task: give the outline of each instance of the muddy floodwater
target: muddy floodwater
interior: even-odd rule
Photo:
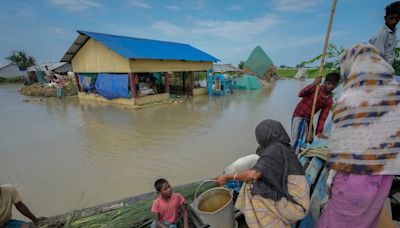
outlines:
[[[19,94],[18,89],[23,85],[17,84],[0,85],[0,184],[13,184],[18,188],[23,200],[36,215],[50,216],[146,192],[153,191],[153,182],[160,177],[166,178],[173,186],[196,181],[220,174],[226,165],[240,157],[255,152],[257,145],[254,135],[255,126],[262,120],[268,118],[279,120],[289,131],[291,115],[298,100],[297,93],[308,82],[293,80],[281,80],[264,89],[256,91],[236,91],[232,96],[218,97],[203,96],[186,99],[183,103],[173,104],[163,104],[139,110],[99,103],[79,101],[76,97],[63,100],[52,99],[34,100],[26,101],[27,97]]]

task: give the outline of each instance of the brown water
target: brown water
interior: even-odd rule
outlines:
[[[210,191],[204,198],[199,201],[197,209],[200,211],[210,213],[214,212],[222,208],[229,203],[232,197],[230,193],[225,190],[226,191],[218,190],[214,190],[214,193],[211,194]]]
[[[21,194],[24,202],[38,215],[49,216],[146,192],[153,191],[153,182],[160,177],[167,178],[172,185],[178,185],[219,175],[226,165],[240,157],[255,152],[257,145],[254,135],[255,126],[263,119],[272,118],[280,121],[289,130],[291,116],[298,99],[296,94],[307,82],[291,80],[281,80],[271,87],[251,92],[236,92],[231,96],[211,98],[204,96],[187,99],[183,104],[166,104],[138,110],[92,102],[81,102],[77,99],[68,99],[62,100],[52,99],[36,102],[24,102],[25,97],[17,92],[21,85],[0,85],[0,184],[10,183],[16,186]]]

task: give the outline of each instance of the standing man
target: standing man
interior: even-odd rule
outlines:
[[[335,89],[339,82],[340,76],[338,73],[331,72],[326,75],[324,83],[320,85],[322,78],[320,77],[315,78],[314,82],[301,90],[298,95],[298,96],[302,98],[300,102],[297,105],[294,111],[291,123],[291,138],[290,143],[297,154],[299,147],[298,139],[300,139],[304,142],[306,142],[307,135],[309,130],[313,131],[312,132],[312,136],[314,136],[314,132],[313,129],[309,129],[309,123],[311,116],[312,109],[316,88],[318,86],[320,87],[316,103],[315,113],[320,112],[315,134],[320,138],[328,138],[323,133],[324,125],[329,113],[331,107],[333,103],[333,95],[332,91]]]
[[[396,1],[386,6],[385,11],[386,14],[384,18],[386,23],[382,27],[369,41],[369,42],[377,48],[379,52],[387,62],[391,65],[393,65],[395,58],[395,49],[397,45],[396,26],[400,19],[400,1]]]
[[[386,6],[385,10],[386,14],[384,18],[385,19],[385,23],[381,29],[370,39],[370,43],[375,46],[386,61],[387,61],[392,67],[395,59],[395,49],[397,45],[396,26],[400,19],[400,1],[396,1]],[[400,191],[399,187],[400,180],[399,176],[396,175],[393,180],[393,183],[390,192],[389,197],[393,198],[394,195]],[[397,219],[400,216],[394,213],[392,217]],[[398,206],[398,203],[394,203],[398,200],[392,201],[392,205]]]
[[[61,99],[64,97],[63,90],[63,86],[61,78],[61,76],[57,74],[54,74],[53,77],[53,82],[55,83],[56,91],[56,96]]]
[[[46,219],[43,217],[38,218],[34,215],[33,215],[26,205],[22,202],[20,197],[17,191],[14,186],[8,185],[1,185],[0,188],[0,228],[27,228],[31,226],[27,223],[19,220],[12,219],[12,205],[15,205],[16,209],[22,214],[30,219],[34,222],[36,222]]]
[[[47,65],[46,64],[45,69],[46,82],[50,83],[52,81],[53,77],[53,72],[49,69]]]

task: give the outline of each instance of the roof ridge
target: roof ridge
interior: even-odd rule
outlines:
[[[93,32],[78,30],[79,35],[60,61],[70,62],[75,55],[84,44],[90,39],[100,42],[106,47],[110,49],[125,58],[132,59],[147,59],[168,60],[205,61],[216,62],[220,60],[209,54],[189,44],[183,43],[142,38],[123,36],[111,34]]]
[[[153,41],[160,42],[176,44],[192,46],[190,44],[177,42],[169,41],[167,41],[152,39],[145,38],[133,37],[121,35],[109,34],[105,33],[93,32],[89,31],[77,30],[78,33],[84,33],[85,35],[89,35],[86,33],[92,33],[101,35],[105,35],[110,36],[124,38],[134,39],[143,40]]]
[[[10,65],[17,65],[18,67],[18,64],[13,62],[8,62],[10,63],[5,63],[4,65],[0,65],[0,69],[2,69]]]

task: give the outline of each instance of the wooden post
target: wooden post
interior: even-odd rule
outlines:
[[[134,75],[133,79],[134,78],[133,82],[135,86],[135,98],[138,98],[140,95],[140,89],[139,87],[140,81],[139,76],[138,74],[134,74]],[[138,86],[136,86],[137,84]]]
[[[182,72],[182,84],[183,82],[182,86],[182,90],[184,95],[186,95],[186,72]]]
[[[164,72],[164,79],[165,89],[165,93],[169,93],[170,91],[169,78],[169,74],[168,72]]]
[[[80,92],[84,92],[82,91],[81,90],[81,89],[79,81],[79,77],[78,73],[75,73],[74,71],[74,75],[76,83],[77,91]]]
[[[134,74],[133,72],[129,72],[128,75],[130,85],[131,97],[134,98],[136,97],[136,86]]]
[[[190,86],[191,90],[191,94],[193,97],[194,93],[194,86],[195,80],[194,75],[194,71],[192,71],[190,72],[190,76],[191,88]]]
[[[334,15],[336,6],[337,0],[333,0],[329,22],[327,32],[325,36],[325,40],[321,60],[318,77],[322,77],[323,68],[326,54],[326,50],[328,45],[329,37],[333,20]],[[307,137],[306,140],[307,143],[310,143],[312,137],[313,131],[313,127],[312,129],[313,124],[315,111],[316,107],[316,103],[318,96],[320,85],[317,85],[316,88],[312,106],[312,110],[310,116],[310,120]]]

